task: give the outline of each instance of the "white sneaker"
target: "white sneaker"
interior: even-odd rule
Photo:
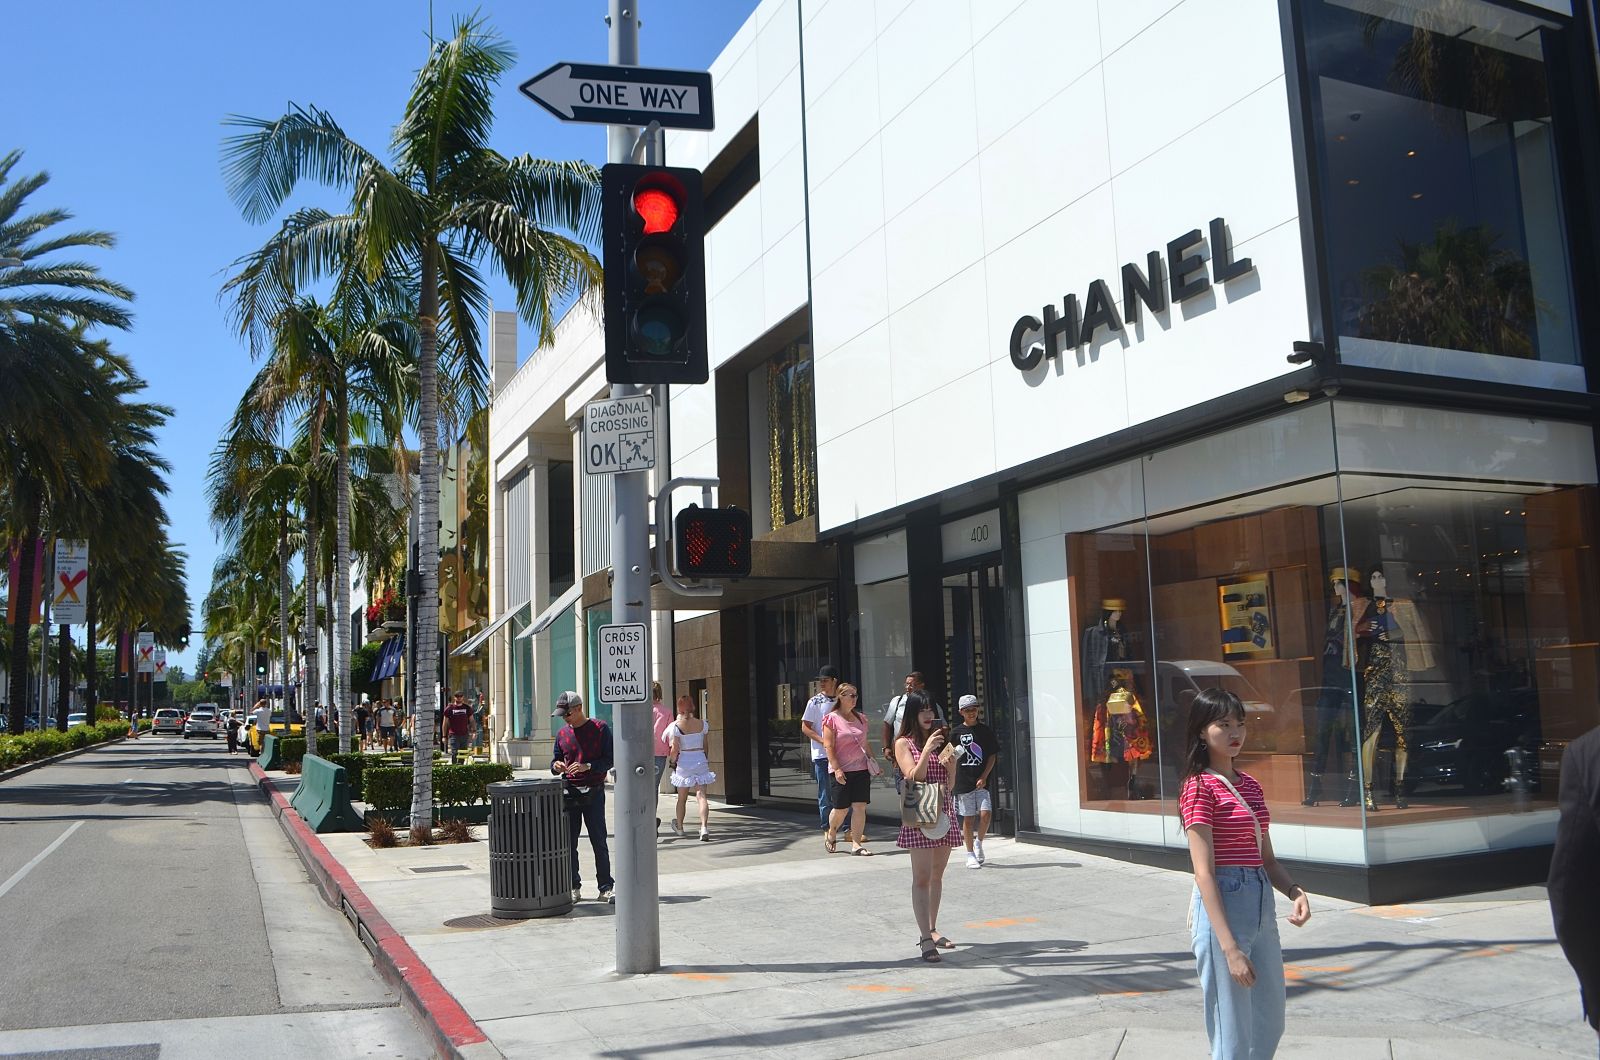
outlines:
[[[685,838],[685,832],[682,824],[675,820],[671,824],[671,829],[674,835],[680,838]]]
[[[975,840],[974,847],[974,851],[978,864],[982,865],[986,863],[986,858],[982,840]]]
[[[703,828],[699,833],[699,842],[709,842],[711,838],[709,832]]]
[[[966,868],[971,869],[980,869],[982,864],[976,854],[969,852],[966,858]]]
[[[599,899],[609,904],[615,904],[615,899],[614,890],[610,888],[600,890]]]
[[[573,887],[571,893],[572,900],[575,904],[581,900],[581,888]]]

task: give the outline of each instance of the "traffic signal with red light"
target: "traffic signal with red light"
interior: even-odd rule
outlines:
[[[704,263],[704,217],[701,173],[695,169],[613,163],[602,167],[602,249],[607,381],[646,384],[669,383],[705,383],[708,379]]]
[[[744,578],[751,573],[751,551],[752,521],[750,513],[737,508],[702,508],[691,505],[677,513],[674,522],[674,543],[676,564],[679,575],[688,578]]]

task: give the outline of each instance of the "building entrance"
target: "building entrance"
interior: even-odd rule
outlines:
[[[1015,745],[1014,717],[1007,679],[1008,668],[1003,579],[999,562],[991,560],[956,572],[947,572],[942,581],[944,685],[948,692],[947,708],[952,725],[961,722],[956,707],[962,695],[974,694],[981,704],[980,720],[993,728],[1001,743],[1002,755],[987,784],[992,793],[995,814],[993,830],[1005,834],[1015,833],[1015,805],[1012,760]]]

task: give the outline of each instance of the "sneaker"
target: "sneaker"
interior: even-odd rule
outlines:
[[[599,893],[599,899],[609,904],[615,904],[615,896],[613,888],[602,888]]]
[[[982,840],[976,840],[974,844],[974,851],[978,864],[982,865],[986,863],[986,858]]]
[[[969,852],[966,857],[966,868],[971,869],[980,869],[982,864],[976,854]]]
[[[671,824],[671,829],[674,835],[680,838],[685,838],[685,832],[682,824],[675,820]]]
[[[711,838],[709,832],[703,828],[699,833],[699,842],[709,842]]]
[[[572,902],[576,903],[581,900],[581,888],[573,887],[571,893]]]

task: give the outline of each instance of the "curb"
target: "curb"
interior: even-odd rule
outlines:
[[[327,903],[348,918],[383,978],[400,992],[402,1003],[428,1034],[438,1055],[454,1060],[491,1060],[504,1056],[401,936],[383,917],[346,870],[292,808],[254,759],[247,764],[294,849]]]
[[[4,771],[0,771],[0,783],[36,769],[74,757],[99,748],[103,748],[127,740],[126,736],[98,742],[42,759],[34,760]]]

